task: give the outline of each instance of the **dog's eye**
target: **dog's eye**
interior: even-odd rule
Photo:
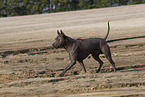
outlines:
[[[60,39],[57,39],[58,42],[60,42]]]

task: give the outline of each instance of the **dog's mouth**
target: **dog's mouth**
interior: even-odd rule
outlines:
[[[52,46],[57,49],[57,48],[61,48],[61,46],[57,45],[54,43],[53,42]]]
[[[52,45],[54,48],[58,48],[57,47],[54,42]]]

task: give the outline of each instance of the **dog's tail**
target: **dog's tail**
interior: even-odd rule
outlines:
[[[103,38],[106,40],[109,34],[110,30],[109,20],[108,23],[108,31],[105,37]]]

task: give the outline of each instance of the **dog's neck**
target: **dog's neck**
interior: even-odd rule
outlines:
[[[76,40],[71,38],[67,36],[65,40],[66,43],[65,44],[64,48],[68,51],[70,51],[71,50],[74,43],[75,41],[76,43]]]

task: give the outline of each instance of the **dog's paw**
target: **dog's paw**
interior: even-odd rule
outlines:
[[[96,70],[96,73],[99,73],[100,71],[101,70]]]
[[[64,75],[65,74],[60,74],[59,77],[63,77]]]

